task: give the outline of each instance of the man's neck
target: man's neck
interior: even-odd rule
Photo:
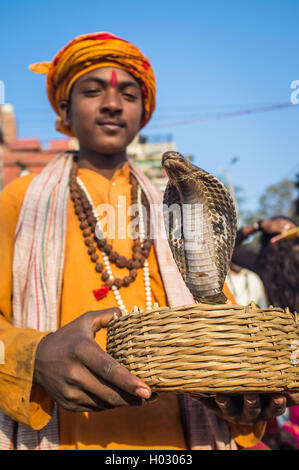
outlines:
[[[125,151],[121,153],[117,154],[109,155],[105,155],[81,149],[78,152],[78,168],[85,168],[96,172],[100,174],[106,178],[110,180],[113,176],[116,170],[122,167],[126,163],[127,159],[126,153]]]

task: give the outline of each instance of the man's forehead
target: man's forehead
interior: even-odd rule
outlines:
[[[101,67],[90,71],[78,78],[77,83],[82,83],[94,79],[101,79],[110,82],[111,78],[115,80],[116,76],[118,82],[125,82],[129,81],[138,85],[138,83],[134,77],[130,73],[125,70],[119,68],[109,67]]]

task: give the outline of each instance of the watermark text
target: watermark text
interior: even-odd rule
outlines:
[[[5,104],[5,87],[4,82],[0,80],[0,106]]]
[[[299,340],[296,340],[292,342],[291,347],[295,349],[294,350],[291,355],[291,363],[294,365],[298,365],[299,363]]]
[[[96,207],[96,211],[98,216],[98,222],[95,228],[95,236],[99,239],[125,239],[129,238],[135,240],[143,233],[145,236],[140,238],[160,239],[176,241],[184,240],[184,249],[187,251],[198,251],[203,242],[203,231],[204,221],[202,204],[182,204],[174,203],[170,205],[162,204],[152,204],[148,207],[137,204],[132,204],[127,207],[125,196],[119,196],[117,204],[101,204]]]
[[[299,80],[293,80],[291,83],[290,88],[295,90],[291,93],[291,95],[290,99],[292,104],[296,105],[299,104]]]

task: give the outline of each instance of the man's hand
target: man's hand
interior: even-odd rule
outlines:
[[[119,308],[111,308],[105,310],[87,312],[73,321],[42,339],[37,349],[34,374],[34,383],[39,385],[62,407],[71,411],[97,411],[125,405],[139,405],[143,403],[143,399],[148,399],[151,395],[151,390],[144,382],[129,372],[101,349],[94,340],[96,332],[107,325],[112,318],[114,313],[120,314]]]
[[[218,394],[213,398],[208,398],[202,397],[198,399],[202,404],[214,411],[219,417],[236,424],[247,425],[252,425],[260,421],[268,421],[283,414],[288,406],[299,405],[299,393],[270,394],[260,394],[246,393],[241,395]]]
[[[295,225],[293,222],[283,218],[276,218],[278,219],[268,220],[263,220],[261,224],[261,227],[263,231],[269,233],[269,234],[282,233],[287,231],[295,227]]]
[[[270,244],[275,244],[284,239],[292,240],[295,244],[295,246],[298,245],[299,241],[299,227],[295,227],[285,232],[283,232],[271,238],[270,242],[272,243]]]

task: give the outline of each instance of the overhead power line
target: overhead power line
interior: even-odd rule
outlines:
[[[155,129],[165,127],[171,127],[196,123],[230,118],[246,115],[253,114],[275,111],[282,109],[291,107],[295,107],[295,105],[289,102],[284,103],[268,106],[257,107],[238,111],[234,111],[223,113],[218,113],[208,116],[191,119],[185,119],[187,120],[168,122],[169,123],[153,124],[148,126],[147,129]]]

